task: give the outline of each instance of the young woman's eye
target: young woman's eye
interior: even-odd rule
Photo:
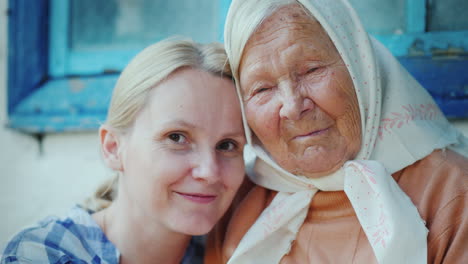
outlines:
[[[179,144],[183,144],[187,142],[187,138],[183,135],[180,133],[172,133],[168,135],[168,138],[174,142]]]
[[[231,140],[225,140],[227,141],[223,141],[218,144],[217,147],[218,150],[227,152],[236,151],[238,148],[238,144],[235,142]]]

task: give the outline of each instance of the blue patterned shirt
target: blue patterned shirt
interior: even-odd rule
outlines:
[[[115,264],[119,263],[120,254],[117,248],[111,243],[91,216],[91,213],[76,205],[65,218],[50,217],[42,221],[36,226],[24,230],[19,233],[9,242],[4,251],[0,264],[15,263],[50,263],[63,264],[67,263],[76,264],[98,263],[107,264]],[[203,246],[196,240],[192,239],[181,264],[185,264],[202,263],[202,258]]]

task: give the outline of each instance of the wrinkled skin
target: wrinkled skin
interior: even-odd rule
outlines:
[[[266,19],[248,41],[244,50],[239,70],[240,82],[248,124],[265,148],[279,165],[293,174],[315,178],[325,176],[339,169],[346,161],[354,158],[360,150],[361,142],[361,126],[358,102],[352,81],[343,61],[329,37],[318,22],[309,16],[298,5],[290,5],[279,9]]]

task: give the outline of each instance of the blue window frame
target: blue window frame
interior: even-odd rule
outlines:
[[[443,11],[445,16],[458,16],[456,15],[467,17],[464,13],[468,7],[468,2],[461,0],[396,0],[392,1],[382,0],[351,0],[356,6],[357,11],[362,18],[366,27],[366,18],[375,14],[375,21],[367,21],[370,27],[373,23],[382,26],[388,21],[379,17],[386,16],[390,19],[396,17],[403,22],[399,23],[400,28],[383,32],[368,30],[389,49],[418,81],[428,90],[446,115],[451,118],[468,118],[468,18],[460,19],[454,21],[449,19],[449,23],[445,22],[446,28],[434,26],[436,17],[433,10],[437,7]],[[403,13],[395,15],[395,11],[389,8],[399,5]],[[374,10],[366,10],[372,3]],[[458,22],[456,26],[453,22]],[[453,28],[457,30],[448,30]]]
[[[72,2],[77,0],[9,0],[9,28],[8,73],[8,100],[9,126],[26,132],[35,133],[88,130],[97,128],[104,119],[113,87],[119,72],[139,48],[121,49],[110,51],[75,50],[70,46],[71,32],[70,19]],[[396,0],[405,9],[400,15],[401,21],[397,21],[403,30],[389,31],[374,29],[373,35],[384,43],[400,61],[433,96],[446,115],[453,118],[468,118],[468,27],[463,27],[450,31],[437,31],[437,26],[431,24],[432,12],[430,8],[438,0]],[[218,35],[221,42],[223,26],[230,0],[219,0]],[[360,13],[365,23],[368,13]],[[447,5],[459,0],[443,1]],[[381,29],[385,26],[385,21],[379,24]]]
[[[119,73],[133,56],[147,44],[138,45],[110,50],[84,50],[74,49],[70,42],[72,33],[71,18],[73,13],[72,6],[86,2],[92,5],[97,1],[81,0],[9,0],[9,14],[8,99],[8,126],[30,133],[36,133],[91,130],[96,129],[105,118],[113,87],[118,77]],[[207,41],[222,41],[222,32],[230,0],[210,0],[198,1],[184,0],[199,5],[203,2],[207,5],[214,3],[214,16],[210,22],[211,28],[217,30],[216,35]],[[151,43],[174,34],[168,32],[148,41]],[[169,6],[168,1],[142,0],[151,3],[157,2]],[[189,36],[200,42],[196,33],[185,32]],[[118,1],[105,1],[107,5],[111,2]],[[172,9],[178,2],[169,2],[174,3]],[[176,30],[178,25],[173,26]]]
[[[50,21],[49,76],[60,77],[70,75],[81,75],[101,74],[107,72],[119,72],[123,69],[130,59],[146,46],[170,35],[181,35],[190,37],[199,42],[222,41],[224,22],[230,0],[179,0],[175,1],[149,0],[124,1],[108,0],[104,2],[92,0],[50,0]],[[126,35],[118,37],[118,30],[129,30]]]

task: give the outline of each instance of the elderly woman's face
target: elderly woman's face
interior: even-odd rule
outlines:
[[[291,173],[315,178],[327,175],[341,167],[344,162],[355,157],[360,150],[361,140],[361,127],[358,102],[350,76],[334,45],[319,23],[305,14],[300,7],[294,5],[280,8],[262,24],[249,40],[244,50],[240,68],[240,81],[248,124],[267,150],[280,165]]]

